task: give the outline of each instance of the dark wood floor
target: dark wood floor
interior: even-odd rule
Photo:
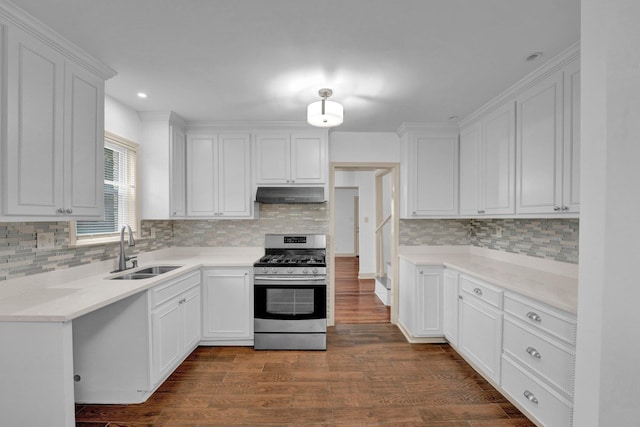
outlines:
[[[381,302],[375,294],[375,284],[374,279],[358,279],[359,261],[358,257],[335,257],[335,324],[387,323],[390,321],[390,309]]]
[[[368,306],[361,319],[356,315],[360,310],[352,307],[341,311],[340,322],[327,330],[328,351],[255,351],[249,347],[198,347],[148,401],[139,405],[77,405],[77,427],[139,427],[284,426],[416,426],[441,427],[533,427],[531,423],[447,345],[433,344],[409,344],[397,328],[388,322],[388,311],[382,322],[374,323]],[[369,285],[356,280],[339,292],[353,296],[368,292]],[[346,324],[344,319],[363,320],[363,324]],[[351,305],[365,307],[364,303],[352,300]]]

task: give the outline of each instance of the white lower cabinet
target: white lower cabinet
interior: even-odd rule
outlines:
[[[503,315],[500,307],[495,304],[501,301],[501,291],[487,284],[464,275],[460,275],[460,290],[459,323],[458,347],[462,354],[486,377],[498,385],[500,381],[501,354],[502,348],[502,321]]]
[[[399,320],[402,327],[414,338],[441,338],[443,334],[443,268],[439,267],[414,265],[405,260],[400,261],[399,313]]]
[[[253,281],[251,268],[238,268],[209,268],[203,270],[203,308],[202,339],[201,344],[208,345],[253,345]]]
[[[502,386],[509,397],[514,400],[534,419],[546,426],[571,426],[575,372],[575,344],[576,318],[571,314],[516,294],[507,293],[505,297],[505,303]]]
[[[165,379],[184,359],[198,344],[200,339],[200,321],[201,305],[200,286],[195,286],[164,303],[153,310],[151,315],[152,323],[152,375],[153,383],[157,384]]]
[[[199,343],[201,322],[200,271],[195,271],[171,280],[73,320],[73,363],[75,379],[75,400],[79,403],[114,404],[143,403],[153,392]]]
[[[536,420],[544,426],[553,427],[572,426],[572,403],[536,377],[532,375],[518,363],[505,355],[503,359],[503,373],[501,386],[503,390]]]
[[[445,337],[452,345],[457,346],[458,342],[458,327],[459,305],[459,273],[448,269],[445,269],[443,273],[443,332]]]

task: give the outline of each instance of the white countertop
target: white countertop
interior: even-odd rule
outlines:
[[[123,273],[108,273],[116,268],[114,260],[94,263],[88,265],[18,278],[0,282],[0,321],[23,322],[63,322],[68,321],[150,288],[188,272],[203,267],[249,267],[263,255],[264,249],[260,247],[220,247],[218,248],[171,248],[138,255],[140,268],[161,265],[178,265],[182,267],[152,278],[135,280],[106,280]],[[131,272],[138,269],[133,269],[126,272]]]
[[[477,248],[461,247],[440,248],[436,247],[417,247],[401,246],[399,250],[399,257],[417,265],[425,265],[444,266],[475,277],[504,288],[574,314],[577,314],[578,281],[577,274],[578,265],[545,260],[524,256]]]

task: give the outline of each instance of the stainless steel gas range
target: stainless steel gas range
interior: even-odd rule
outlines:
[[[254,348],[260,350],[282,349],[297,350],[326,350],[326,313],[327,309],[326,286],[326,236],[313,234],[266,234],[265,239],[265,255],[254,264],[254,327],[255,331]]]

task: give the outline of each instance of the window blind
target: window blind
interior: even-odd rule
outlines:
[[[100,221],[76,221],[76,235],[78,239],[104,238],[110,235],[117,235],[124,225],[128,225],[137,232],[136,179],[137,147],[133,145],[114,137],[105,137],[104,152],[104,220]]]

